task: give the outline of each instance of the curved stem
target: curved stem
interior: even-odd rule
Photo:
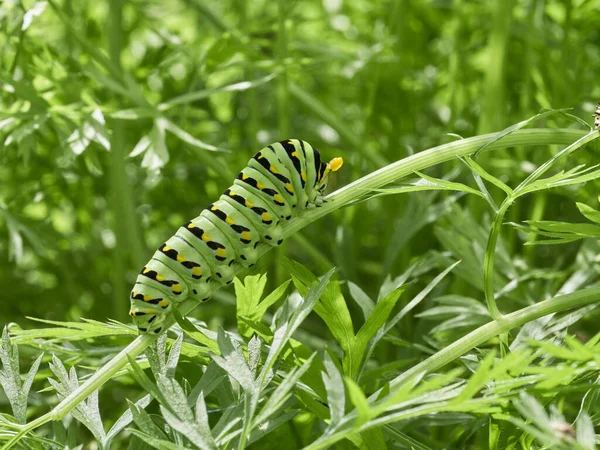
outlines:
[[[442,145],[410,156],[369,174],[329,195],[323,207],[308,210],[300,217],[294,218],[284,225],[284,237],[287,237],[319,218],[338,209],[351,202],[359,199],[372,190],[383,186],[413,172],[462,156],[468,155],[475,152],[491,139],[495,138],[496,132]],[[53,410],[24,426],[18,434],[0,449],[5,450],[11,448],[24,434],[52,420],[60,420],[93,392],[98,389],[128,363],[127,355],[135,357],[141,354],[158,336],[141,335],[119,353],[106,365],[100,369],[78,388],[56,406]],[[520,145],[535,145],[568,144],[585,135],[584,131],[568,129],[529,129],[516,131],[489,145],[485,151]],[[194,300],[183,301],[179,308],[184,315],[199,305]],[[273,248],[263,243],[259,248],[260,256]],[[176,322],[171,316],[165,323],[166,329]],[[419,365],[405,373],[413,371]]]
[[[497,320],[503,318],[502,314],[499,310],[495,299],[494,282],[494,264],[496,251],[496,247],[505,214],[513,203],[513,198],[510,196],[505,200],[496,214],[490,231],[484,259],[484,287],[485,299],[492,319]]]

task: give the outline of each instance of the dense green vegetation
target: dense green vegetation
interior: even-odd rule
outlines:
[[[0,444],[37,425],[37,429],[15,440],[19,448],[85,448],[419,449],[593,449],[600,441],[600,338],[597,305],[600,300],[598,132],[589,127],[600,92],[597,82],[600,59],[600,11],[595,0],[467,0],[167,1],[6,0],[0,6],[0,325],[6,325],[0,344]],[[265,144],[291,137],[307,140],[328,159],[342,155],[346,165],[331,178],[329,204],[286,226],[287,241],[201,307],[184,303],[175,326],[158,340],[138,337],[127,316],[129,290],[146,259],[176,228],[218,197],[250,157]],[[101,367],[90,389],[71,401],[59,403]]]

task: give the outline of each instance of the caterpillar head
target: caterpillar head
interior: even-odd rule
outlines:
[[[342,167],[343,163],[343,158],[339,157],[334,158],[328,163],[321,162],[319,169],[317,172],[315,190],[322,194],[327,187],[328,177],[330,173],[338,170]]]

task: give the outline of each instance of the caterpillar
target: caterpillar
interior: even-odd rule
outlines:
[[[600,102],[598,102],[596,110],[594,114],[592,115],[594,119],[594,125],[595,129],[600,129]]]
[[[322,162],[319,152],[305,141],[290,139],[269,145],[255,154],[220,198],[201,212],[199,216],[181,226],[175,234],[157,249],[150,260],[138,275],[130,296],[131,306],[129,314],[140,332],[159,334],[163,329],[163,325],[175,304],[189,298],[202,302],[207,301],[213,292],[223,285],[231,283],[238,267],[252,267],[258,258],[257,247],[262,241],[276,247],[282,243],[282,223],[302,214],[304,210],[322,205],[329,173],[336,171],[344,164],[340,156],[327,163]]]

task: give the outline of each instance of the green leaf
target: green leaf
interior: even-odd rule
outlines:
[[[202,393],[204,395],[208,395],[216,389],[226,380],[227,376],[226,372],[213,361],[211,361],[206,368],[204,373],[192,391],[189,396],[189,400],[192,404],[197,401],[197,397]]]
[[[576,202],[576,205],[582,215],[584,215],[587,219],[596,223],[600,224],[600,211],[597,210],[587,205],[582,203]]]
[[[207,347],[214,353],[219,354],[219,349],[218,345],[215,341],[211,339],[193,324],[186,318],[181,315],[177,308],[173,308],[173,314],[176,321],[185,333],[188,336],[193,339],[197,342]]]
[[[316,354],[314,352],[299,368],[297,367],[288,373],[282,382],[269,397],[265,404],[254,420],[255,420],[255,427],[266,421],[277,413],[284,405],[286,401],[290,398],[292,389],[293,389],[300,379],[309,368]]]
[[[491,175],[472,158],[467,156],[462,159],[473,172],[485,180],[491,183],[505,192],[509,196],[513,194],[513,190],[507,185],[499,179]]]
[[[200,91],[190,92],[177,97],[160,104],[158,108],[160,111],[164,111],[174,106],[194,102],[208,98],[214,94],[221,92],[239,92],[258,87],[272,81],[276,76],[276,74],[271,74],[264,77],[250,81],[243,81],[216,88],[199,90]]]
[[[126,399],[130,412],[135,423],[143,433],[155,439],[163,440],[167,440],[167,437],[163,431],[157,426],[149,415],[139,403],[140,402],[132,403],[130,400]],[[146,396],[145,398],[150,396]]]
[[[259,379],[262,386],[269,375],[276,360],[291,339],[292,335],[312,310],[323,294],[335,269],[332,269],[324,275],[318,283],[313,283],[306,294],[302,303],[298,306],[292,306],[292,298],[290,297],[282,309],[292,309],[288,319],[278,324],[275,330],[273,340],[268,354],[258,379]]]
[[[165,399],[161,392],[158,388],[150,379],[136,361],[128,355],[129,366],[128,369],[129,372],[139,385],[148,393],[162,404],[168,404]]]
[[[245,391],[255,396],[259,389],[255,382],[254,376],[238,344],[234,343],[226,332],[221,328],[219,328],[218,335],[218,342],[222,357],[211,353],[212,359],[224,370],[240,384]]]
[[[365,320],[369,317],[375,305],[373,301],[359,286],[350,281],[347,281],[348,287],[351,296],[362,310]]]
[[[165,398],[168,399],[168,409],[161,405],[161,411],[167,423],[176,430],[188,439],[199,448],[203,450],[215,450],[217,447],[211,434],[207,422],[202,422],[202,427],[198,424],[188,404],[187,398],[180,385],[174,379],[160,375],[158,377],[158,385]],[[204,411],[200,411],[200,417],[206,416],[206,411],[204,406]],[[203,405],[203,397],[201,394],[198,401]]]
[[[407,186],[392,187],[373,189],[374,192],[379,192],[388,195],[407,193],[411,192],[436,190],[443,191],[457,191],[472,194],[484,198],[484,196],[481,192],[463,184],[449,181],[428,176],[420,172],[416,171],[414,172],[422,179]]]
[[[160,450],[193,450],[192,448],[177,444],[171,442],[166,440],[158,439],[148,434],[138,430],[134,429],[127,429],[128,433],[129,432],[154,448]]]
[[[107,434],[106,439],[108,443],[116,436],[128,425],[134,420],[134,414],[132,408],[136,408],[136,411],[142,411],[149,405],[153,398],[149,395],[146,395],[139,400],[135,404],[126,399],[128,403],[129,407],[113,425]]]
[[[109,115],[114,119],[129,120],[135,120],[153,118],[157,118],[157,112],[151,109],[144,107],[139,107],[135,108],[126,109],[114,112]]]
[[[159,121],[161,123],[161,127],[169,131],[181,140],[186,143],[200,149],[205,150],[217,152],[223,152],[227,150],[216,147],[212,145],[206,143],[192,136],[188,133],[170,121],[165,118],[160,118],[155,121]]]
[[[323,372],[322,376],[327,392],[327,402],[329,406],[330,416],[329,428],[334,429],[340,422],[345,412],[345,395],[343,379],[341,374],[336,364],[327,350],[324,355],[324,365],[327,372]]]
[[[357,418],[353,428],[357,428],[359,427],[371,419],[372,413],[367,399],[360,386],[351,378],[345,375],[344,379],[348,392],[350,400],[356,409],[357,413]]]
[[[362,361],[365,355],[365,351],[370,340],[379,330],[384,325],[396,303],[406,288],[405,285],[399,287],[387,295],[376,304],[372,312],[358,332],[352,342],[349,352],[344,355],[344,370],[347,375],[354,379],[358,373]]]

